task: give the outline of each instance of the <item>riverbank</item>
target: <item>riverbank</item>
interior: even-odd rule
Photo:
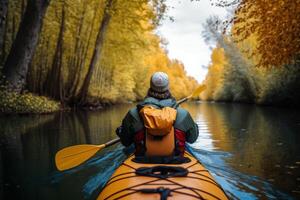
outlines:
[[[125,102],[113,102],[107,100],[104,102],[97,98],[93,97],[89,97],[87,103],[80,105],[73,104],[73,106],[63,105],[59,102],[44,96],[39,96],[35,94],[31,93],[19,94],[2,90],[0,90],[0,114],[43,114],[52,113],[60,111],[77,110],[95,111],[100,110],[117,104],[121,104]],[[252,104],[260,106],[283,107],[295,107],[300,108],[297,104],[291,102],[288,104],[283,104],[284,102],[279,103],[275,101],[263,102],[245,101],[237,100],[239,101],[217,100],[206,100],[207,102],[226,103],[248,104]]]
[[[101,100],[94,97],[89,97],[86,103],[79,105],[75,103],[69,103],[72,105],[63,105],[59,102],[48,97],[44,96],[40,96],[32,93],[28,93],[18,94],[14,92],[9,92],[6,90],[0,90],[0,114],[44,114],[57,112],[62,111],[77,110],[77,109],[89,111],[101,110],[105,108],[117,104],[114,102],[107,101],[102,102]]]
[[[1,92],[0,90],[0,113],[7,114],[38,114],[51,113],[59,111],[63,108],[62,107],[60,103],[43,96],[38,96],[34,94],[31,93],[19,94],[2,90]]]
[[[229,104],[236,104],[255,105],[261,107],[266,107],[283,108],[291,108],[300,109],[300,105],[295,101],[297,100],[291,101],[280,101],[270,100],[266,102],[260,101],[262,102],[247,101],[239,100],[235,101],[229,100],[202,100],[200,101],[212,103]]]

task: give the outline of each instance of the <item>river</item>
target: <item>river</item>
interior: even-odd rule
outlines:
[[[199,126],[199,139],[189,148],[208,169],[232,199],[300,199],[300,111],[289,108],[261,107],[255,105],[196,102],[182,104],[191,114]],[[55,153],[62,148],[72,145],[85,143],[92,144],[100,144],[115,138],[114,130],[120,123],[127,111],[134,104],[126,104],[113,106],[104,110],[91,112],[72,112],[43,115],[13,115],[0,117],[0,199],[41,199],[45,200],[56,199],[95,199],[103,186],[116,167],[125,159],[122,146],[119,144],[101,151],[86,163],[76,168],[63,172],[57,171],[54,162]]]

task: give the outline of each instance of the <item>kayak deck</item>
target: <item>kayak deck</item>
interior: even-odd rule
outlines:
[[[124,200],[151,199],[155,200],[164,199],[172,200],[201,199],[228,199],[225,193],[218,183],[213,178],[200,162],[188,153],[185,153],[184,157],[188,157],[191,161],[187,163],[179,164],[150,164],[138,163],[131,161],[134,157],[133,155],[126,159],[121,166],[117,169],[101,192],[98,198],[100,200],[113,200],[120,199]],[[156,177],[136,175],[136,169],[143,167],[156,167],[158,166],[163,166],[180,167],[186,169],[188,172],[186,176],[174,177]]]

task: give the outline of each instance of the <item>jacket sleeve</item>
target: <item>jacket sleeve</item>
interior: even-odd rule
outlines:
[[[188,143],[194,143],[197,139],[199,135],[198,125],[194,122],[193,126],[187,131],[186,140]]]
[[[188,143],[192,143],[196,141],[198,137],[199,134],[197,125],[192,118],[188,111],[185,110],[181,108],[178,108],[177,110],[177,114],[176,121],[174,125],[174,127],[186,133],[186,140]]]
[[[136,108],[133,108],[128,112],[122,122],[122,124],[118,129],[117,127],[116,133],[120,138],[121,139],[121,143],[125,146],[130,146],[134,141],[134,136],[136,132],[144,128],[139,117],[138,112]]]

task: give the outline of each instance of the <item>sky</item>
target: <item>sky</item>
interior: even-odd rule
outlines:
[[[167,48],[169,57],[172,59],[177,59],[183,62],[188,75],[192,76],[200,83],[203,81],[208,70],[207,67],[210,61],[211,50],[202,37],[203,25],[207,19],[212,15],[217,15],[224,19],[227,13],[225,8],[216,7],[211,5],[209,0],[192,1],[188,0],[167,0],[167,4],[170,8],[167,14],[175,19],[175,21],[165,20],[158,29],[157,33],[167,40],[168,42]]]

